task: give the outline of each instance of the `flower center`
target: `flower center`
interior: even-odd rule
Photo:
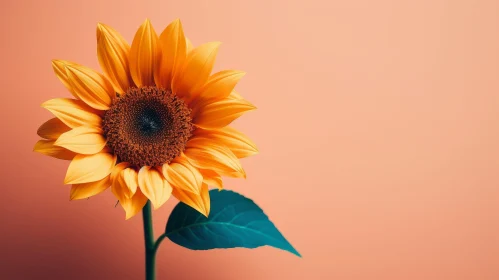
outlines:
[[[161,131],[163,124],[160,114],[155,110],[150,108],[145,108],[142,112],[138,114],[136,122],[136,126],[138,127],[142,134],[147,135],[151,135]]]
[[[193,127],[190,115],[190,110],[183,101],[170,91],[155,87],[143,87],[139,88],[130,88],[126,94],[117,97],[110,108],[105,114],[103,120],[103,128],[108,147],[117,155],[120,162],[127,162],[138,167],[145,166],[160,166],[171,161],[181,153],[192,134]]]

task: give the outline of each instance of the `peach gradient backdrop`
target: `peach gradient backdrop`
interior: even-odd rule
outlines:
[[[396,1],[260,0],[102,1],[3,1],[0,14],[1,46],[1,80],[0,124],[1,130],[0,279],[143,279],[143,244],[141,216],[125,222],[123,210],[114,207],[115,200],[109,192],[89,200],[69,202],[69,187],[62,184],[67,163],[33,153],[37,127],[52,115],[38,106],[46,99],[69,95],[52,72],[50,60],[56,58],[73,60],[97,68],[95,29],[97,22],[104,22],[118,29],[130,41],[144,18],[150,18],[158,33],[174,18],[181,18],[186,32],[195,44],[216,40],[223,42],[216,67],[242,69],[248,73],[237,89],[260,109],[248,114],[234,124],[253,138],[262,153],[243,162],[248,174],[247,181],[231,180],[225,185],[254,199],[303,255],[302,259],[276,249],[191,251],[166,241],[160,249],[158,259],[159,279],[276,279],[485,280],[499,279],[499,34],[499,1]],[[156,235],[162,230],[169,213],[176,202],[172,201],[154,213]]]

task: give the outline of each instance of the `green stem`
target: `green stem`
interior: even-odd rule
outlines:
[[[161,243],[166,236],[166,234],[162,234],[156,241],[155,246],[155,251],[157,251]]]
[[[155,264],[156,252],[156,245],[154,239],[152,220],[151,205],[149,200],[144,207],[142,211],[143,217],[143,223],[144,229],[146,264],[145,262],[146,274],[146,280],[155,280],[156,278]]]

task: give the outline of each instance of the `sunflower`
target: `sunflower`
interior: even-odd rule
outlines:
[[[156,210],[173,196],[208,217],[210,209],[209,187],[222,188],[222,176],[241,178],[247,177],[238,159],[256,154],[258,149],[248,137],[228,125],[244,113],[256,108],[233,89],[244,75],[242,71],[226,70],[211,74],[220,43],[214,42],[203,44],[195,48],[185,36],[179,19],[171,22],[158,37],[150,21],[146,20],[137,31],[130,46],[114,28],[104,24],[97,24],[97,55],[103,74],[74,62],[53,59],[52,65],[56,75],[75,98],[54,98],[43,103],[42,107],[51,112],[55,117],[42,124],[36,133],[43,138],[35,144],[35,151],[56,158],[71,161],[63,183],[71,185],[70,200],[89,198],[110,188],[125,211],[127,220],[138,213],[149,200]]]

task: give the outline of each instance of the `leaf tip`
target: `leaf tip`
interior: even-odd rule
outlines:
[[[291,246],[290,251],[290,252],[300,258],[304,258],[303,257],[295,248],[290,245]]]

